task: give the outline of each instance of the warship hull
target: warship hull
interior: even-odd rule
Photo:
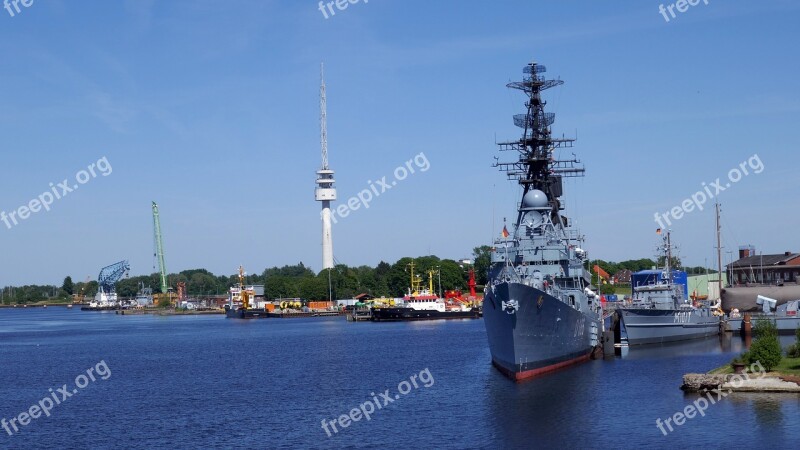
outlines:
[[[417,310],[410,308],[376,308],[372,310],[372,321],[405,321],[426,320],[449,319],[479,318],[479,311],[476,307],[469,311],[451,311],[443,312],[435,310]]]
[[[597,336],[601,320],[580,312],[543,291],[523,284],[503,282],[488,289],[483,307],[483,313],[493,365],[508,377],[518,381],[531,378],[588,360],[593,349],[597,344]],[[511,314],[503,305],[516,300],[517,309]]]
[[[704,310],[644,309],[617,309],[622,324],[626,331],[629,345],[655,344],[703,338],[720,334],[720,318],[712,315],[710,310]]]

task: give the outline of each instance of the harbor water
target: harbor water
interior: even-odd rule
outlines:
[[[730,394],[717,400],[700,414],[664,434],[656,425],[699,399],[678,389],[684,373],[706,371],[726,363],[744,347],[741,338],[729,335],[684,343],[630,349],[624,357],[587,363],[517,385],[492,368],[483,320],[382,323],[351,323],[341,317],[244,321],[215,316],[123,316],[57,308],[0,309],[0,416],[6,423],[46,399],[58,398],[47,414],[0,431],[0,448],[614,448],[739,447],[783,448],[793,446],[800,429],[800,397],[796,394]],[[340,420],[346,414],[355,419]]]

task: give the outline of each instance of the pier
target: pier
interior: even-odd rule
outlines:
[[[351,322],[366,321],[372,321],[372,314],[370,308],[365,310],[354,310],[346,316],[347,321]]]

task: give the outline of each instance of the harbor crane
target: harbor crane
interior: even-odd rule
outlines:
[[[115,293],[115,285],[130,269],[128,261],[124,260],[102,268],[98,277],[98,289],[107,294]]]
[[[117,302],[117,295],[115,289],[116,283],[131,269],[127,260],[124,260],[102,268],[98,276],[98,291],[95,297],[95,301],[90,304],[92,306],[102,306],[115,305]]]
[[[152,202],[152,210],[154,225],[154,233],[155,251],[154,256],[158,262],[160,274],[160,285],[162,294],[167,294],[168,292],[167,274],[165,265],[163,243],[160,224],[159,210],[156,202]]]

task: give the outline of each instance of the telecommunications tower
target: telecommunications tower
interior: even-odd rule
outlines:
[[[322,164],[321,169],[317,171],[315,199],[322,203],[322,210],[321,214],[322,224],[322,269],[330,269],[334,267],[333,254],[331,215],[331,202],[336,200],[336,190],[334,186],[334,171],[329,168],[328,163],[327,138],[326,92],[324,77],[324,69],[321,63],[320,109],[321,144],[322,160]]]

